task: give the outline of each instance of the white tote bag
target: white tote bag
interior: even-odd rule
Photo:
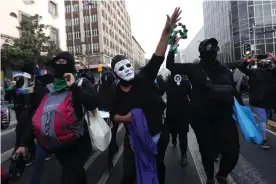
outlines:
[[[100,114],[97,108],[93,111],[86,111],[85,116],[86,121],[88,125],[88,128],[91,140],[92,146],[93,149],[97,151],[105,151],[108,147],[112,137],[111,129],[100,115]]]
[[[92,147],[95,151],[105,151],[108,147],[111,140],[112,135],[111,130],[110,128],[101,115],[98,110],[99,109],[96,109],[93,111],[92,112],[87,110],[83,107],[85,118],[86,121],[88,125],[89,134],[91,139]],[[82,86],[83,78],[80,78],[77,82],[79,87],[81,87]]]

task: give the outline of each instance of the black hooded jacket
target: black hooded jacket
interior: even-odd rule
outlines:
[[[111,105],[112,99],[114,95],[116,90],[117,82],[116,78],[113,72],[111,71],[105,71],[107,72],[103,72],[101,79],[101,84],[97,87],[97,91],[99,95],[100,101],[100,103],[98,109],[101,110],[105,111],[110,112],[111,108]],[[112,78],[111,80],[107,81],[106,82],[105,77],[109,77]]]
[[[211,95],[211,91],[207,84],[208,84],[208,79],[209,77],[214,84],[228,85],[232,85],[235,91],[235,96],[242,105],[242,101],[235,88],[235,84],[233,78],[233,76],[229,68],[222,64],[221,64],[216,60],[208,61],[202,60],[198,63],[188,63],[184,64],[178,63],[173,63],[174,59],[167,59],[167,67],[171,72],[175,73],[184,74],[188,75],[190,81],[192,85],[191,98],[190,97],[191,103],[191,116],[194,118],[198,117],[202,118],[206,117],[221,118],[231,118],[233,113],[232,104],[220,103],[217,100],[216,102],[209,99],[209,95]],[[174,53],[169,53],[168,57],[174,57]]]
[[[249,77],[249,99],[250,105],[257,107],[264,108],[275,108],[276,106],[276,94],[275,96],[276,90],[276,70],[274,69],[260,69],[262,68],[254,69],[247,69],[248,63],[245,62],[240,64],[239,70]]]

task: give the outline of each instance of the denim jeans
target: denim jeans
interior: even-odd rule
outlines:
[[[262,108],[256,107],[252,107],[253,112],[257,115],[258,121],[258,125],[261,132],[263,136],[266,136],[267,131],[266,127],[268,119],[269,113],[272,111],[269,109]]]
[[[36,160],[34,164],[33,173],[32,177],[31,182],[30,184],[40,184],[44,170],[44,166],[45,158],[50,154],[47,152],[37,143],[36,146]]]

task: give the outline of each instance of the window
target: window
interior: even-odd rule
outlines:
[[[67,40],[71,40],[73,37],[72,38],[72,33],[70,32],[68,33],[67,34]]]
[[[72,26],[72,20],[70,19],[66,19],[66,26]]]
[[[264,16],[271,16],[272,11],[271,10],[271,4],[265,4],[267,5],[263,5],[264,12]]]
[[[81,51],[81,49],[80,45],[77,45],[76,48],[76,53],[80,53]]]
[[[79,23],[79,18],[74,18],[73,21],[73,25],[78,25]]]
[[[89,23],[89,16],[85,16],[84,19],[84,23]]]
[[[48,11],[53,15],[57,15],[57,6],[54,2],[50,1],[49,2],[49,6]]]
[[[71,11],[71,7],[72,6],[68,5],[66,7],[66,13],[69,13]]]
[[[92,32],[92,36],[98,36],[98,29],[93,29]]]
[[[86,47],[86,51],[91,51],[91,44],[87,44]]]
[[[59,45],[59,33],[58,29],[52,28],[51,27],[50,37],[53,42],[57,45]]]
[[[97,15],[92,15],[92,22],[97,22]]]
[[[272,9],[272,15],[275,16],[276,14],[276,9]]]
[[[97,15],[94,15],[90,16],[90,22],[96,22],[97,20]]]
[[[99,43],[93,43],[93,50],[95,51],[99,50]]]
[[[74,39],[79,39],[80,37],[80,32],[78,31],[74,33]]]
[[[68,48],[67,48],[69,52],[73,52],[73,47],[72,46],[68,46]]]
[[[78,4],[74,4],[72,8],[72,12],[78,12],[79,10],[79,5]]]
[[[262,5],[257,5],[259,6],[255,6],[255,11],[256,15],[254,16],[258,17],[262,17],[263,15],[263,9]]]
[[[85,30],[85,37],[90,37],[91,35],[90,30]]]

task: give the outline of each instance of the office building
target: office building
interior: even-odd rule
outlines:
[[[130,17],[126,10],[125,1],[100,1],[64,0],[65,10],[66,27],[67,41],[67,48],[69,52],[73,53],[76,58],[86,66],[90,68],[90,65],[103,64],[110,64],[112,57],[117,54],[122,54],[132,59],[132,39]]]
[[[276,35],[274,30],[276,29],[276,1],[205,1],[203,4],[205,35],[206,38],[214,37],[219,41],[219,45],[221,49],[218,59],[222,62],[227,62],[238,61],[243,58],[242,49],[244,43],[251,43],[253,52],[255,51],[258,54],[262,54],[270,52],[276,53]]]
[[[142,48],[138,42],[135,38],[136,37],[132,36],[132,59],[131,57],[132,62],[137,63],[141,66],[143,66],[147,63],[145,63],[146,61],[145,56],[145,52]]]
[[[34,16],[36,14],[42,16],[41,24],[49,25],[50,29],[45,30],[46,34],[50,36],[55,43],[63,50],[67,50],[66,44],[65,23],[63,2],[56,0],[15,0],[17,1],[11,0],[6,1],[1,1],[0,5],[1,5],[0,17],[2,25],[0,29],[1,33],[1,44],[5,43],[5,40],[8,39],[19,38],[19,31],[17,28],[22,20],[28,20],[30,16]]]
[[[199,56],[198,47],[201,41],[203,41],[205,38],[204,31],[204,27],[202,27],[195,37],[193,39],[185,49],[183,49],[179,50],[179,51],[175,58],[175,62],[178,63],[191,63],[199,59]]]

